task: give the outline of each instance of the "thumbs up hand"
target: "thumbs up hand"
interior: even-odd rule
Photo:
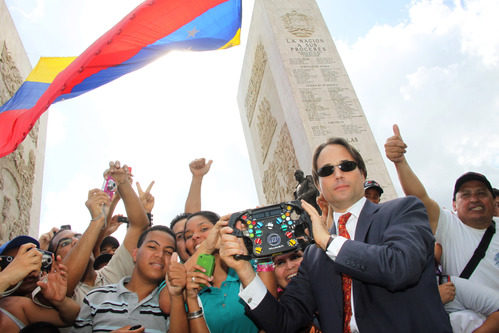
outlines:
[[[405,155],[407,146],[402,139],[401,134],[400,136],[400,131],[397,124],[393,124],[393,131],[394,135],[388,138],[385,144],[385,154],[389,160],[396,164],[405,161]]]

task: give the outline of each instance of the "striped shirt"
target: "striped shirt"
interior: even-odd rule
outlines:
[[[81,307],[80,312],[71,332],[109,332],[128,325],[141,325],[146,328],[145,332],[158,333],[163,333],[168,331],[169,327],[169,316],[161,311],[159,304],[159,296],[160,292],[159,288],[154,289],[149,295],[139,302],[137,294],[127,289],[124,285],[130,281],[130,277],[124,277],[119,283],[96,288],[89,292],[85,298]]]

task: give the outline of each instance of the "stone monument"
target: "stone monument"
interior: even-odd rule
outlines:
[[[0,159],[0,244],[20,234],[28,234],[37,238],[39,230],[40,208],[46,132],[47,116],[43,115],[20,146],[12,153]],[[3,0],[0,0],[0,105],[5,103],[16,91],[31,71],[31,65],[11,17]]]
[[[292,199],[296,184],[294,170],[301,169],[307,174],[311,173],[313,152],[316,146],[335,136],[344,138],[358,149],[365,160],[369,179],[376,179],[384,189],[383,201],[395,198],[396,194],[376,143],[351,83],[315,0],[255,0],[254,8],[241,76],[238,94],[238,103],[260,204],[272,204]]]

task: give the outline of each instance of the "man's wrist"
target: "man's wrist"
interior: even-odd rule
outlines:
[[[327,242],[325,247],[324,250],[325,251],[327,251],[328,248],[336,236],[334,235],[330,235]]]
[[[243,265],[239,268],[236,271],[243,286],[244,287],[245,287],[252,282],[256,275],[251,264],[249,262],[245,261],[246,264]]]

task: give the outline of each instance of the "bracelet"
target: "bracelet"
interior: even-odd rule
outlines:
[[[104,213],[102,212],[100,215],[92,219],[91,220],[91,221],[95,221],[100,219],[100,218],[104,217]]]
[[[149,226],[152,226],[153,214],[152,215],[149,211],[147,214],[146,212],[149,222]]]
[[[202,308],[195,312],[188,312],[187,315],[187,319],[189,320],[199,318],[203,316],[203,310]]]
[[[271,262],[269,263],[265,263],[257,264],[257,272],[273,272],[275,269],[275,267],[273,263]]]

